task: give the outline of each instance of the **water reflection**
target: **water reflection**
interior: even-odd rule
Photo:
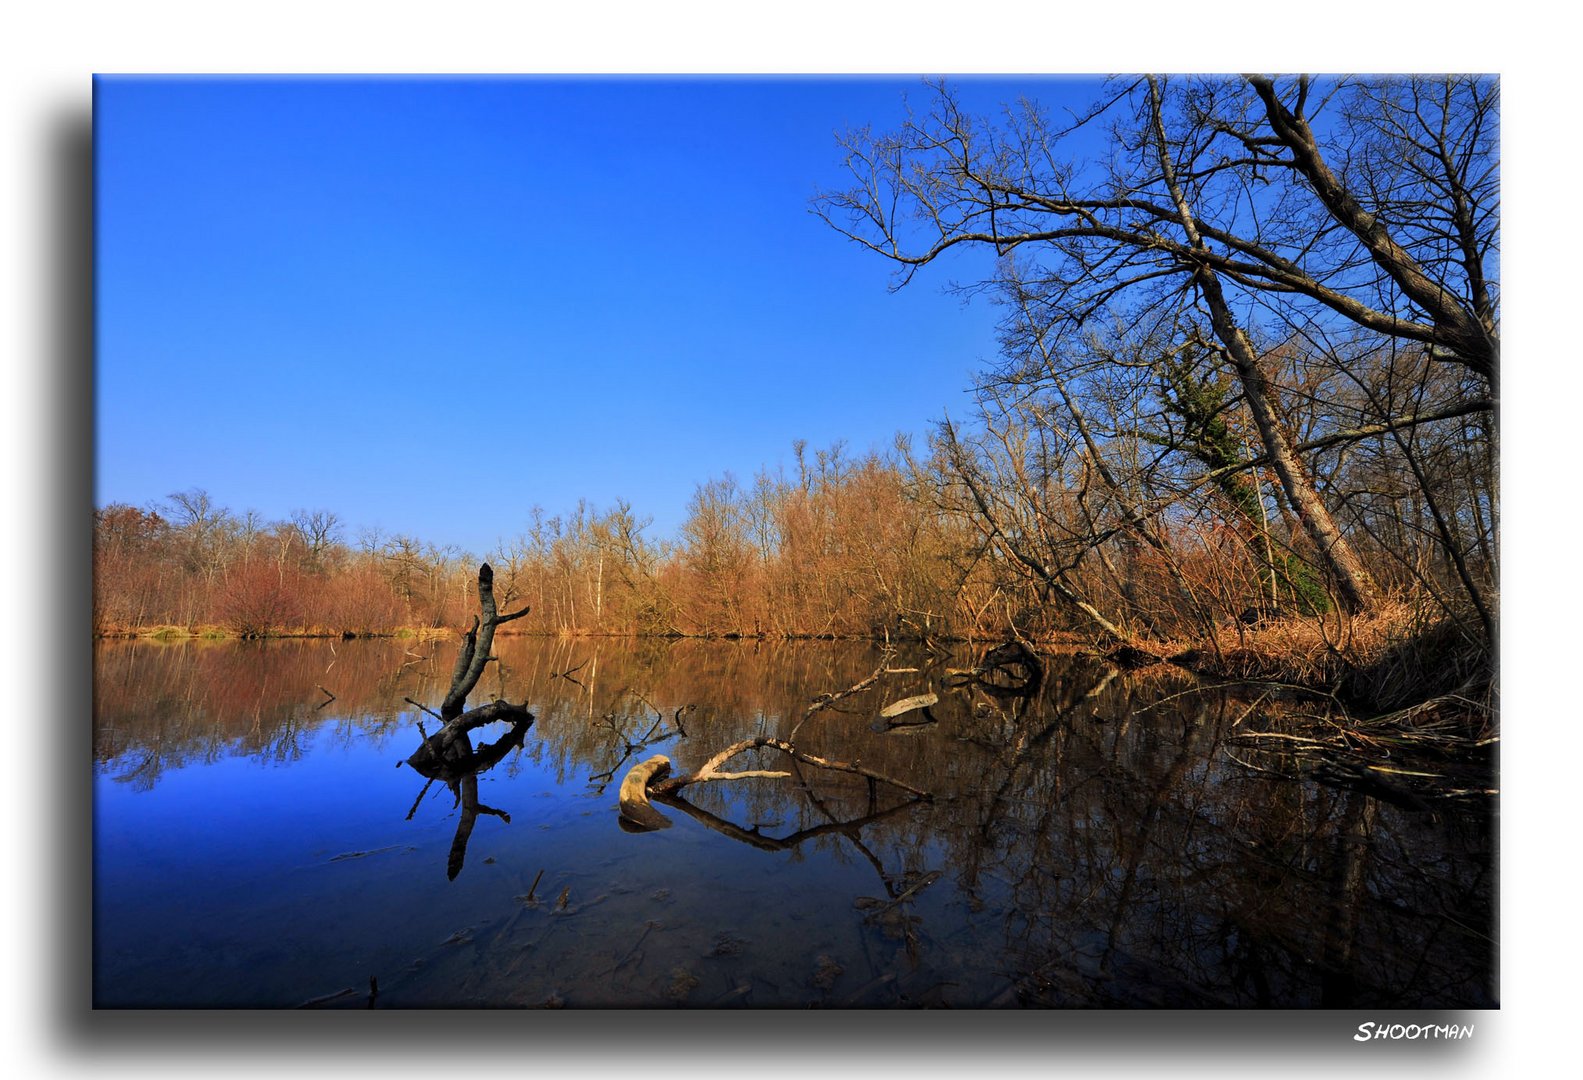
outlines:
[[[413,818],[432,784],[437,780],[443,782],[454,796],[461,815],[447,861],[447,878],[454,880],[463,868],[467,844],[480,813],[497,817],[510,824],[509,812],[480,803],[478,795],[478,778],[480,773],[486,772],[513,750],[521,748],[534,717],[530,716],[512,721],[507,732],[492,743],[487,743],[474,750],[469,732],[463,732],[442,748],[434,750],[427,736],[406,763],[427,780],[407,816],[408,821]]]
[[[134,792],[140,803],[102,797],[99,834],[181,792],[165,780],[238,759],[269,766],[245,775],[260,806],[296,772],[370,760],[359,792],[317,794],[356,802],[367,819],[358,847],[392,855],[334,863],[286,854],[274,872],[280,920],[377,889],[392,909],[415,914],[348,930],[346,972],[327,975],[325,958],[273,958],[272,990],[236,988],[241,1004],[295,1004],[378,975],[379,1008],[440,1004],[1005,1006],[1484,1007],[1495,1005],[1492,822],[1480,806],[1426,813],[1350,791],[1249,771],[1224,752],[1252,699],[1163,668],[1131,673],[1081,658],[1056,658],[1034,675],[1011,657],[907,652],[836,643],[556,641],[507,637],[472,702],[525,699],[537,719],[422,775],[392,768],[420,740],[418,707],[443,695],[455,646],[387,641],[155,646],[113,642],[97,649],[95,750],[101,793]],[[205,961],[138,921],[139,905],[210,906],[236,926],[226,947],[263,958],[275,923],[235,916],[261,907],[258,894],[162,890],[156,860],[109,859],[97,879],[96,995],[113,1003],[161,1002],[154,980]],[[696,786],[658,804],[675,813],[677,828],[635,836],[618,828],[613,789],[634,763],[660,751],[689,773],[739,739],[785,739],[795,730],[798,750],[900,779],[934,797],[923,801],[861,775],[810,767],[767,748],[745,754],[741,768],[793,774]],[[190,863],[222,858],[173,826],[146,842],[181,844]],[[919,709],[881,720],[887,706],[933,695],[924,724]],[[437,895],[427,883],[443,863],[452,892]],[[283,824],[271,844],[302,844]]]

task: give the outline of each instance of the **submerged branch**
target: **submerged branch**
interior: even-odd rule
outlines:
[[[731,758],[756,748],[771,748],[786,754],[797,761],[823,768],[858,775],[884,783],[922,799],[932,799],[932,795],[901,781],[861,765],[828,759],[801,751],[789,742],[765,736],[759,736],[739,742],[716,755],[695,774],[686,774],[668,779],[654,786],[653,794],[671,794],[690,784],[715,780],[734,779],[744,776],[764,776],[763,772],[725,773],[719,771],[721,765]],[[786,773],[769,774],[783,778]]]
[[[787,778],[791,773],[767,770],[724,771],[722,767],[734,757],[759,748],[775,749],[799,762],[825,769],[853,774],[888,785],[924,801],[932,801],[932,794],[863,765],[825,758],[802,751],[784,740],[761,736],[737,742],[711,757],[697,772],[666,778],[670,770],[670,760],[662,755],[656,755],[634,766],[623,780],[620,791],[620,814],[624,822],[643,828],[664,828],[671,823],[650,805],[650,798],[672,797],[687,786],[700,783],[751,778]]]
[[[816,713],[831,706],[844,699],[866,691],[874,686],[882,676],[892,672],[888,666],[896,651],[888,642],[883,651],[879,665],[871,674],[845,690],[821,695],[811,704],[788,734],[788,740],[794,739],[803,724]]]

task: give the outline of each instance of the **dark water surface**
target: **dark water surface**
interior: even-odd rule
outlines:
[[[740,738],[787,735],[817,696],[854,686],[881,663],[877,647],[846,643],[556,641],[507,637],[470,703],[526,699],[537,718],[518,748],[454,792],[401,764],[437,724],[403,699],[436,707],[449,681],[454,642],[103,643],[96,647],[94,993],[99,1007],[440,1007],[598,1006],[1489,1007],[1496,1005],[1492,811],[1424,812],[1249,770],[1229,756],[1226,741],[1253,699],[1164,668],[1125,674],[1093,659],[1055,658],[1033,697],[951,688],[946,669],[972,666],[977,654],[898,653],[876,686],[806,720],[798,748],[865,767],[932,795],[930,802],[860,776],[795,764],[767,749],[733,760],[729,769],[793,769],[794,776],[694,785],[662,831],[630,832],[617,821],[616,790],[630,765],[659,752],[687,772]],[[875,731],[882,707],[929,691],[941,698],[915,725]]]

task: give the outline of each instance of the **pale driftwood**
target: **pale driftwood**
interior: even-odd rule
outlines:
[[[768,744],[756,739],[750,739],[734,744],[712,757],[695,773],[685,779],[685,783],[696,783],[717,780],[724,780],[753,777],[768,778],[787,778],[790,773],[779,771],[752,770],[730,773],[720,771],[720,766],[733,757],[756,747]]]
[[[671,763],[665,755],[656,755],[634,766],[622,781],[618,795],[620,816],[632,824],[648,829],[659,829],[671,826],[670,820],[653,808],[648,799],[648,786],[651,781],[664,778],[670,773]]]
[[[653,786],[653,794],[672,794],[691,784],[719,780],[729,780],[752,777],[784,778],[790,775],[784,772],[760,770],[736,772],[722,772],[719,767],[732,757],[749,750],[764,747],[775,749],[801,762],[823,768],[851,773],[884,783],[922,799],[932,799],[932,794],[860,765],[823,758],[801,751],[791,744],[782,740],[761,736],[739,742],[714,756],[696,774],[684,774],[660,781]],[[631,780],[633,774],[629,772],[627,780]]]
[[[890,719],[920,709],[925,709],[938,703],[939,699],[937,694],[931,692],[900,700],[891,704],[882,710],[879,715],[884,719]]]

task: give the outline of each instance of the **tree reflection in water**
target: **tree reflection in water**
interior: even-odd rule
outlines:
[[[510,722],[509,731],[493,742],[474,750],[469,734],[463,733],[437,759],[427,759],[413,765],[414,770],[429,779],[406,817],[411,820],[433,782],[442,781],[454,795],[461,814],[447,863],[447,877],[454,880],[463,868],[468,842],[479,813],[498,817],[509,824],[511,819],[507,811],[481,804],[478,797],[478,776],[491,768],[513,750],[521,748],[532,721],[530,717]]]
[[[503,638],[492,693],[528,702],[538,720],[510,731],[431,778],[449,786],[460,814],[446,860],[455,879],[480,816],[505,815],[477,798],[481,771],[518,799],[517,772],[529,765],[556,787],[545,809],[591,799],[595,815],[559,814],[592,869],[572,878],[551,866],[546,892],[580,887],[563,909],[520,910],[527,883],[499,889],[500,927],[464,960],[454,947],[400,978],[380,972],[380,1006],[445,1003],[952,1005],[1058,1007],[1494,1007],[1493,806],[1468,801],[1419,809],[1280,773],[1278,750],[1253,772],[1226,751],[1247,725],[1250,703],[1273,725],[1284,707],[1263,688],[1208,687],[1169,667],[1127,672],[1085,657],[1053,657],[1034,687],[960,677],[982,658],[974,652],[899,654],[887,661],[873,646],[835,643],[637,642]],[[316,737],[405,754],[416,718],[403,699],[434,700],[449,657],[442,642],[434,664],[413,663],[401,642],[347,642],[330,651],[314,642],[241,647],[106,645],[97,654],[95,755],[103,781],[157,790],[167,772],[231,756],[287,761]],[[694,771],[724,746],[753,737],[784,739],[795,729],[799,751],[862,765],[934,795],[926,802],[859,776],[809,767],[766,749],[753,765],[793,775],[693,787],[668,802],[682,827],[637,837],[617,829],[607,785],[655,748]],[[507,803],[517,823],[490,843],[539,870],[548,835]],[[872,731],[885,705],[933,693],[930,724]],[[862,682],[878,662],[894,673],[806,718],[816,698]],[[717,987],[687,988],[701,956],[717,967]],[[495,889],[476,867],[450,885]],[[390,812],[399,825],[411,794]],[[337,698],[322,710],[321,682]]]

